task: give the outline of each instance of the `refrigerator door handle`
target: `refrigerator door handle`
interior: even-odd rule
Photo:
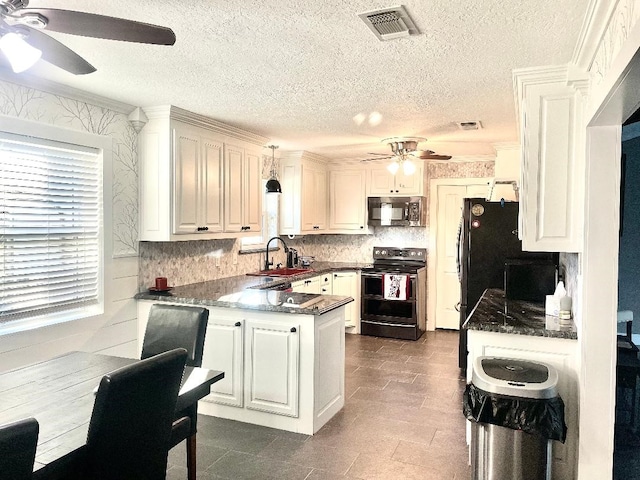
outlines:
[[[463,233],[462,228],[463,230],[463,225],[464,217],[462,216],[459,223],[458,230],[457,239],[456,260],[456,264],[458,279],[461,284],[462,282],[462,270],[461,265],[463,242]]]

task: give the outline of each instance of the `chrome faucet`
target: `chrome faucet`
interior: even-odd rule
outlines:
[[[264,270],[269,270],[270,268],[269,267],[273,265],[273,261],[269,262],[269,247],[270,243],[274,240],[280,240],[282,243],[284,247],[284,253],[288,253],[289,250],[286,244],[282,238],[278,236],[277,236],[270,238],[266,245],[266,250],[265,259]]]

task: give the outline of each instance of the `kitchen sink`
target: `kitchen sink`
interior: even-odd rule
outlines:
[[[295,275],[305,273],[309,273],[314,271],[308,268],[289,268],[285,267],[275,269],[263,270],[256,272],[247,273],[246,275],[253,276],[266,276],[283,277]]]

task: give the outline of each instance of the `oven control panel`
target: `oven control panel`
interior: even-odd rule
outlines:
[[[399,260],[426,261],[427,250],[424,248],[408,248],[386,247],[373,247],[373,259],[376,260],[382,259],[393,260]]]

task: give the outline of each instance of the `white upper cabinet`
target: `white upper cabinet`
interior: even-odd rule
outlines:
[[[225,148],[225,170],[227,174],[225,184],[225,231],[230,232],[242,232],[259,233],[261,229],[262,203],[261,158],[261,148],[244,148],[237,145],[227,144]]]
[[[586,78],[576,78],[567,67],[514,70],[514,86],[519,109],[520,134],[522,151],[520,189],[519,234],[525,251],[580,252],[583,244],[583,220],[585,156],[584,117],[583,113],[587,86]]]
[[[281,158],[281,181],[282,191],[280,205],[280,234],[306,234],[327,233],[327,207],[328,203],[327,186],[327,172],[326,159],[317,155],[303,151],[299,152],[292,152]]]
[[[416,168],[415,172],[410,175],[405,175],[401,167],[395,175],[391,174],[385,166],[374,166],[369,171],[369,175],[368,196],[422,196],[424,189],[424,168],[422,160],[412,160]]]
[[[332,169],[330,173],[329,214],[329,229],[331,233],[369,233],[367,226],[366,170],[361,169]]]
[[[139,174],[140,178],[139,219],[139,239],[143,241],[167,241],[223,238],[241,236],[261,231],[261,149],[267,139],[171,106],[145,108],[149,120],[139,135]]]
[[[219,139],[206,137],[206,131],[175,122],[174,133],[175,157],[175,194],[173,224],[173,234],[192,234],[196,232],[218,233],[223,231],[223,219],[222,214],[223,200],[222,196],[223,162],[223,142]]]

